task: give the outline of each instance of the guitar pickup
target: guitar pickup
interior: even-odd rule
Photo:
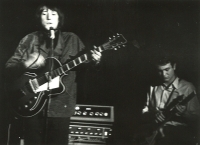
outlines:
[[[37,79],[33,79],[32,81],[30,78],[29,83],[31,87],[33,92],[36,93],[38,92],[36,91],[39,87],[39,85]]]

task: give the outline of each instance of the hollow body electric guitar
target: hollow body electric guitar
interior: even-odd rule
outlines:
[[[47,67],[42,68],[34,71],[32,72],[28,72],[24,73],[21,77],[12,83],[11,87],[9,87],[9,92],[12,98],[10,99],[11,101],[11,106],[13,109],[19,116],[24,117],[31,117],[39,113],[44,107],[47,101],[48,97],[48,96],[52,97],[62,93],[65,91],[65,87],[62,82],[62,78],[66,75],[67,75],[67,72],[79,65],[85,62],[90,60],[90,54],[84,53],[86,54],[84,54],[69,62],[63,65],[55,58],[47,58],[45,62],[49,62],[48,59],[53,59],[55,69],[51,72],[49,73]],[[124,45],[127,41],[122,34],[118,34],[115,36],[107,42],[100,46],[94,49],[100,52],[107,50],[115,49],[119,48]],[[50,80],[49,78],[49,74],[50,74],[51,78]],[[47,92],[50,90],[51,94]]]

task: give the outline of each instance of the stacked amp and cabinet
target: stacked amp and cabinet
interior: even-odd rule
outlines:
[[[114,107],[112,106],[107,106],[89,105],[85,105],[77,104],[75,108],[75,112],[71,119],[69,130],[69,145],[107,145],[112,144],[112,130],[114,119]]]

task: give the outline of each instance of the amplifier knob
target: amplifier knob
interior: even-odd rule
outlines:
[[[104,116],[108,116],[108,113],[104,113]]]
[[[93,132],[91,132],[90,135],[93,135]]]
[[[99,112],[96,112],[95,115],[98,116],[99,114]]]
[[[87,112],[85,111],[84,110],[83,115],[87,115]]]
[[[103,112],[101,112],[100,111],[99,116],[103,116]]]
[[[85,132],[86,136],[88,133],[89,132]]]
[[[91,112],[89,114],[90,116],[94,116],[92,115],[95,113]]]
[[[77,111],[77,115],[81,115],[81,111]]]

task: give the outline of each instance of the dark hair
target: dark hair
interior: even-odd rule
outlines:
[[[176,62],[174,58],[174,55],[169,53],[170,52],[162,51],[156,51],[158,52],[154,55],[150,57],[152,57],[152,61],[153,65],[157,66],[160,65],[165,65],[169,63],[171,63],[172,67]]]
[[[58,29],[60,29],[64,24],[64,15],[60,8],[56,5],[51,3],[44,3],[42,4],[37,8],[36,13],[36,19],[38,23],[39,26],[42,27],[41,22],[41,14],[44,8],[45,7],[53,11],[56,11],[57,12],[59,16],[59,20]]]

